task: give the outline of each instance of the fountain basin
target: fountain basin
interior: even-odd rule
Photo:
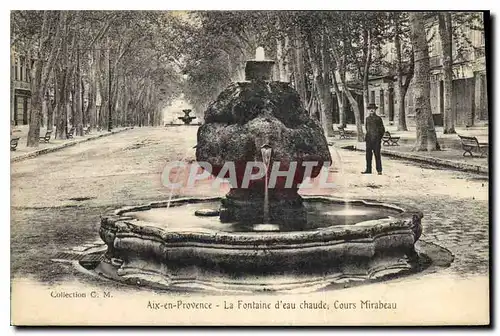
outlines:
[[[107,258],[118,264],[116,276],[137,279],[143,282],[159,283],[174,288],[179,285],[191,287],[203,286],[220,287],[236,286],[240,290],[257,286],[268,289],[301,287],[322,282],[326,285],[336,281],[368,280],[412,270],[412,260],[415,256],[414,245],[421,233],[421,211],[372,201],[345,201],[327,197],[303,197],[308,216],[307,226],[300,231],[285,225],[259,224],[219,223],[217,212],[202,210],[220,205],[220,198],[192,199],[180,199],[169,202],[156,202],[141,206],[121,208],[101,220],[100,236],[107,245]],[[197,211],[208,216],[197,216],[193,213]]]

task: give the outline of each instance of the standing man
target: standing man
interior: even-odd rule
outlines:
[[[367,107],[369,115],[366,119],[366,134],[365,138],[366,146],[366,170],[362,174],[372,174],[372,158],[373,154],[375,155],[376,169],[379,175],[383,174],[382,173],[381,152],[381,141],[385,132],[385,130],[382,119],[375,113],[377,107],[374,103],[370,103]]]

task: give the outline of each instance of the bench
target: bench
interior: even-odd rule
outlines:
[[[344,128],[346,127],[338,126],[337,128],[339,132],[339,138],[342,139],[348,139],[354,136],[354,131],[348,130]]]
[[[68,139],[72,139],[74,135],[75,128],[73,126],[68,132],[66,135],[67,140]]]
[[[10,143],[10,149],[11,151],[15,151],[18,145],[18,144],[20,137],[13,137],[15,138],[11,138]]]
[[[44,137],[40,137],[40,142],[49,143],[52,132],[52,130],[47,130],[45,135]]]
[[[473,155],[473,151],[478,152],[482,158],[484,154],[485,155],[488,155],[489,144],[480,142],[478,141],[477,137],[463,136],[457,134],[459,137],[461,141],[462,148],[464,151],[463,156],[465,157],[467,153],[472,157]]]
[[[400,137],[395,137],[391,136],[390,132],[388,131],[387,130],[384,134],[383,138],[382,136],[383,145],[392,146],[399,146],[398,142],[400,139]]]

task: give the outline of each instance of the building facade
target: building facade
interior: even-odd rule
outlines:
[[[485,56],[485,41],[484,30],[471,29],[468,25],[457,25],[454,19],[455,24],[452,49],[453,55],[452,109],[456,117],[455,125],[459,127],[478,125],[484,125],[488,120],[487,84]],[[442,126],[444,108],[443,101],[444,93],[442,59],[442,47],[438,29],[438,23],[436,17],[426,22],[429,43],[431,102],[431,108],[435,125]],[[386,125],[398,123],[398,86],[396,82],[397,78],[393,72],[379,69],[382,75],[370,76],[369,83],[369,100],[379,106],[378,113],[383,118]],[[413,86],[411,81],[405,97],[405,111],[407,125],[412,126],[415,122],[415,110]],[[363,94],[361,83],[351,79],[349,87],[360,108],[363,121]],[[390,42],[382,46],[381,51],[384,56],[384,61],[389,64],[396,64],[396,52],[394,43]],[[343,97],[344,107],[347,123],[354,123],[354,114],[347,99]],[[338,122],[338,104],[332,88],[334,103],[334,121]],[[477,22],[477,26],[482,23]]]
[[[471,29],[467,24],[453,27],[458,33],[453,36],[452,50],[453,54],[452,108],[456,118],[455,125],[460,127],[478,125],[487,123],[488,119],[487,88],[485,54],[485,43],[484,30]],[[428,31],[430,66],[431,106],[434,121],[437,126],[442,126],[444,108],[443,101],[444,93],[442,59],[442,48],[437,19],[427,21]],[[396,123],[398,116],[398,100],[396,77],[391,75],[370,78],[369,90],[370,100],[376,103],[379,107],[379,113],[387,124]],[[412,83],[410,83],[405,99],[405,108],[408,126],[414,124],[415,112]],[[386,61],[395,63],[395,49],[392,42],[384,46],[386,53]],[[458,40],[456,36],[462,37]]]
[[[11,49],[11,105],[10,103],[11,109],[10,113],[11,115],[11,125],[27,125],[29,121],[31,98],[31,77],[29,73],[30,70],[29,61],[25,56],[19,54],[13,49]]]

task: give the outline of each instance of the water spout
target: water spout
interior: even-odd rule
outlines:
[[[264,165],[267,167],[269,166],[272,152],[272,148],[270,145],[266,144],[265,143],[262,147],[261,145],[261,152],[263,160]]]
[[[269,144],[264,144],[261,148],[261,152],[263,161],[265,168],[265,176],[264,199],[263,220],[263,224],[269,224],[269,210],[268,187],[268,174],[270,161],[272,153],[272,148]]]
[[[167,209],[169,209],[173,198],[174,192],[174,185],[179,182],[182,177],[180,173],[180,169],[178,169],[175,174],[174,181],[171,181],[171,183],[169,195],[167,205]],[[186,162],[189,156],[193,156],[192,149],[196,149],[198,145],[195,145],[195,146],[187,150],[184,154],[180,161],[181,162]]]

